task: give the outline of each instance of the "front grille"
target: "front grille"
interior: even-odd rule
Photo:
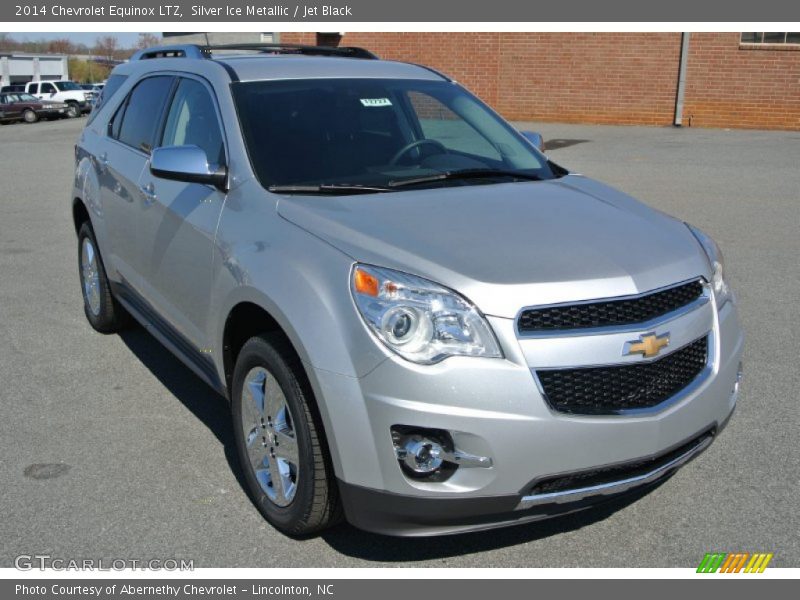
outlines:
[[[624,325],[642,323],[676,310],[699,298],[703,293],[703,286],[700,279],[640,297],[627,299],[600,301],[581,304],[560,305],[548,307],[527,309],[522,312],[518,320],[519,331],[523,333],[528,332],[588,328]]]
[[[707,364],[708,348],[708,338],[705,336],[680,349],[652,362],[610,366],[544,370],[536,372],[547,401],[554,410],[574,414],[614,414],[621,411],[654,407],[678,393],[698,377]]]
[[[621,464],[604,467],[563,475],[549,477],[539,480],[530,488],[529,495],[549,494],[581,489],[605,484],[617,482],[647,474],[668,464],[678,458],[692,451],[714,435],[713,430],[709,430],[688,442],[665,453],[655,456]]]

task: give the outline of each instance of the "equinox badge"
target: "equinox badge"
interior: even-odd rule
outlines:
[[[659,336],[654,333],[645,334],[640,336],[638,340],[629,341],[625,343],[623,350],[623,355],[641,354],[646,358],[657,356],[663,348],[669,345],[670,338],[668,332]]]

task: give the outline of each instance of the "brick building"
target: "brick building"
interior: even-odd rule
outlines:
[[[667,125],[679,122],[686,126],[800,130],[800,33],[688,33],[686,52],[682,53],[682,33],[416,33],[349,33],[343,34],[281,33],[279,39],[285,43],[336,44],[367,47],[384,58],[423,63],[443,71],[471,89],[508,119],[587,123]],[[682,102],[679,95],[682,54],[684,67]]]

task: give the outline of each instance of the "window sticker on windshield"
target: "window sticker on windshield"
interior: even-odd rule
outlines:
[[[361,98],[360,101],[364,107],[383,107],[392,105],[391,101],[387,98]]]

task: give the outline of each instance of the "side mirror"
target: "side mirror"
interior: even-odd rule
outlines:
[[[541,134],[536,132],[528,131],[520,131],[521,135],[526,138],[526,140],[538,150],[544,153],[545,149],[545,146],[543,138]]]
[[[165,179],[194,183],[210,184],[223,189],[227,180],[227,168],[209,164],[205,151],[194,145],[186,145],[184,146],[171,146],[155,148],[152,152],[150,162],[150,171],[154,176]]]

